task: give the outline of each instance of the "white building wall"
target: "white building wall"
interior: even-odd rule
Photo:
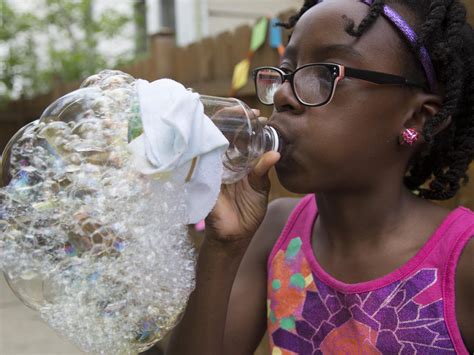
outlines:
[[[228,30],[232,30],[239,26],[244,24],[253,25],[257,18],[264,16],[271,17],[289,9],[298,9],[303,5],[304,0],[208,0],[209,14],[209,23],[210,33],[214,35]]]
[[[207,17],[208,11],[206,0],[175,0],[176,30],[176,39],[178,46],[183,46],[199,40],[209,35],[208,21]]]
[[[161,24],[159,22],[159,16],[161,8],[159,0],[146,0],[146,8],[147,12],[146,17],[147,28],[147,32],[149,35],[157,33],[160,31]]]
[[[225,31],[232,31],[237,27],[245,24],[249,25],[253,25],[257,19],[263,16],[267,16],[272,17],[283,11],[290,9],[297,9],[303,4],[303,0],[188,0],[175,0],[175,6],[176,38],[178,46],[184,46],[208,36],[214,36]],[[153,15],[159,13],[161,0],[147,0],[148,22],[148,33],[152,34],[160,31],[159,16]]]

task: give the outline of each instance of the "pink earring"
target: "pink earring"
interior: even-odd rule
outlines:
[[[405,145],[412,146],[418,141],[420,137],[420,133],[415,129],[411,128],[409,128],[404,130],[401,134],[399,138],[399,141],[400,145]]]

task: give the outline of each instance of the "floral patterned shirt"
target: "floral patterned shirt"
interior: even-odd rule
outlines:
[[[290,217],[268,260],[268,327],[272,355],[312,354],[467,354],[455,317],[454,298],[454,273],[461,252],[474,233],[474,213],[466,208],[460,207],[450,213],[429,240],[409,262],[387,275],[375,280],[354,284],[347,284],[337,280],[324,271],[315,258],[311,245],[312,228],[317,217],[317,209],[314,195],[307,195],[297,206]]]

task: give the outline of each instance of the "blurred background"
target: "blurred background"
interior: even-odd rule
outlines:
[[[249,56],[249,46],[255,24],[262,18],[278,18],[284,21],[302,5],[303,0],[37,0],[0,0],[0,151],[19,128],[39,117],[45,108],[57,98],[78,88],[84,78],[106,68],[117,68],[139,78],[154,80],[166,77],[175,79],[203,94],[222,96],[235,96],[268,115],[270,109],[259,105],[254,95],[253,83],[249,79],[237,90],[233,89],[232,80],[236,65],[247,58],[252,68],[262,65],[278,65],[279,52],[266,41],[253,55]],[[10,355],[31,354],[81,354],[73,346],[61,339],[40,320],[39,316],[18,302],[0,276],[0,354]],[[452,208],[462,203],[474,210],[474,183],[470,183],[455,198],[442,204]],[[271,198],[292,195],[280,186],[273,173]],[[466,0],[471,23],[474,23],[474,1]],[[264,343],[257,353],[266,354]],[[469,174],[474,177],[474,166]],[[283,41],[288,37],[284,32]]]

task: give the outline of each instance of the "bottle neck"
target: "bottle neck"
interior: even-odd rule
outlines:
[[[264,130],[264,135],[265,139],[264,144],[264,152],[273,151],[280,152],[281,150],[281,144],[280,139],[278,133],[275,128],[274,128],[270,126],[266,126],[262,129]]]

